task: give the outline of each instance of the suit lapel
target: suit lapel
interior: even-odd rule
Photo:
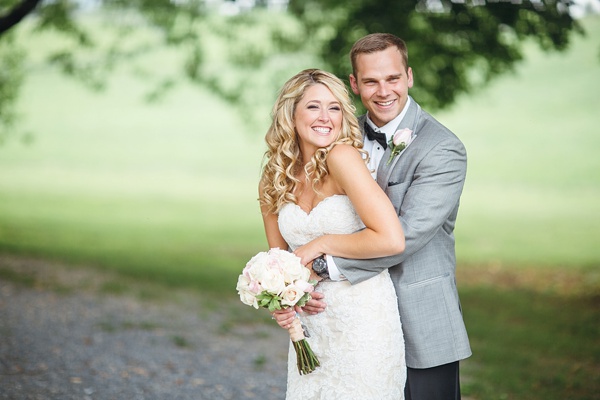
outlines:
[[[385,190],[391,174],[395,165],[407,149],[403,150],[399,155],[395,156],[388,165],[388,161],[391,154],[391,148],[388,146],[378,168],[377,175],[377,183]],[[417,130],[416,128],[420,119],[421,113],[421,108],[411,97],[411,103],[406,114],[395,131],[407,128],[413,131],[413,140],[416,138]]]

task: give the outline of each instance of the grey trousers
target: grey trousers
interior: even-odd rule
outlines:
[[[419,369],[407,368],[407,381],[405,387],[405,400],[461,400],[459,373],[459,361],[447,364],[427,369]]]

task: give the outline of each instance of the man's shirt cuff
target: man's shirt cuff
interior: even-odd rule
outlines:
[[[333,257],[329,255],[325,255],[326,259],[328,271],[330,276],[331,281],[342,281],[347,279],[344,276],[339,270],[334,261]]]

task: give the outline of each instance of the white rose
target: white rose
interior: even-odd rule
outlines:
[[[284,306],[294,306],[302,297],[305,292],[293,284],[286,287],[281,294],[282,302],[280,303]]]
[[[246,265],[242,273],[251,280],[261,281],[262,275],[266,269],[266,263],[268,255],[266,252],[261,252],[254,256]]]
[[[251,280],[243,274],[238,277],[237,287],[236,285],[236,290],[240,291],[241,290],[248,290],[250,285]]]
[[[247,277],[252,281],[261,282],[263,278],[262,278],[266,269],[262,264],[255,264],[251,266],[244,270],[243,275]]]
[[[293,258],[287,259],[285,264],[283,267],[286,282],[290,283],[300,279],[308,280],[310,276],[310,271],[300,263],[300,258],[294,255]]]
[[[259,282],[252,280],[249,285],[248,290],[256,295],[260,294],[263,290],[263,289]]]
[[[285,283],[283,275],[278,269],[269,269],[265,271],[265,272],[262,278],[261,284],[262,288],[270,293],[274,294],[278,294],[282,292],[285,287]]]
[[[289,284],[298,279],[306,278],[307,280],[311,272],[301,265],[301,259],[293,253],[276,248],[269,250],[270,257],[269,264],[272,268],[278,268],[284,276],[285,283]]]
[[[238,291],[238,293],[242,302],[243,303],[247,305],[252,306],[257,309],[259,308],[258,303],[258,302],[255,295],[251,291],[242,289],[242,290]]]
[[[254,256],[247,262],[246,267],[245,269],[251,267],[256,264],[260,264],[264,263],[264,260],[268,257],[268,253],[266,252],[260,252]]]

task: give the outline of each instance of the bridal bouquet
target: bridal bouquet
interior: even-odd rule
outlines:
[[[311,298],[310,294],[314,289],[313,283],[309,282],[310,271],[300,263],[300,258],[292,253],[277,248],[273,248],[266,252],[261,252],[254,256],[246,265],[238,279],[236,288],[242,302],[257,309],[261,307],[268,308],[270,312],[295,306],[304,306]],[[320,364],[306,340],[300,320],[295,317],[292,327],[288,329],[297,357],[297,365],[300,375],[313,372]]]

